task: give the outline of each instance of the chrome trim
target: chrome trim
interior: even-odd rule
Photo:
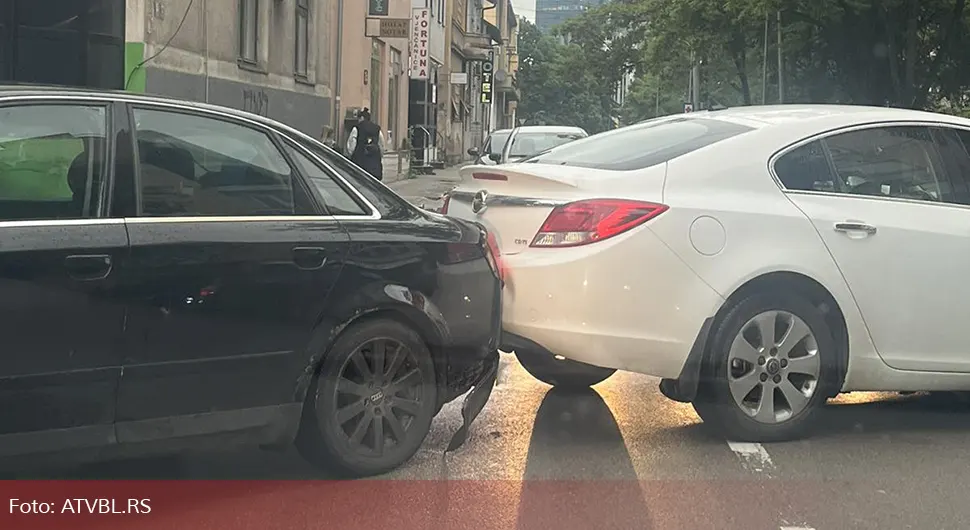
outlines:
[[[0,228],[48,227],[65,226],[91,226],[114,225],[124,225],[126,221],[122,218],[93,218],[89,219],[59,219],[37,220],[0,221]]]
[[[565,200],[522,197],[507,195],[493,195],[489,194],[487,197],[488,205],[496,205],[516,207],[554,207],[566,204],[570,201]],[[474,201],[477,192],[459,191],[449,193],[452,200],[457,200],[465,202],[470,202]]]
[[[872,236],[878,232],[876,227],[862,222],[852,221],[846,221],[844,222],[838,222],[834,224],[835,231],[844,232],[860,231]]]
[[[932,201],[894,197],[842,193],[836,192],[831,192],[800,190],[789,190],[782,188],[783,192],[788,195],[803,195],[825,197],[836,197],[846,199],[869,200],[903,203],[918,205],[932,205],[938,207],[954,208],[959,209],[970,210],[970,205],[966,205],[937,201]]]
[[[338,220],[335,216],[286,216],[274,215],[272,216],[182,216],[160,217],[131,217],[123,219],[126,223],[137,224],[191,223],[213,223],[236,222],[293,222],[297,223],[302,222],[334,222]],[[353,216],[359,218],[363,216]]]

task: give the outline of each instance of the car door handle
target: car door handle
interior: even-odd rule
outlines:
[[[112,269],[112,259],[110,255],[72,255],[65,258],[65,264],[69,276],[73,279],[80,281],[93,281],[105,279],[110,273]]]
[[[327,254],[326,249],[319,247],[295,247],[293,250],[293,262],[300,268],[306,270],[317,270],[323,268],[327,261]]]
[[[863,232],[869,235],[875,234],[877,231],[876,227],[862,222],[854,221],[848,221],[836,223],[834,227],[836,231],[843,232]]]

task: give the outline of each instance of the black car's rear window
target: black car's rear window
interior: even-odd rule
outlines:
[[[719,120],[699,118],[678,118],[670,120],[653,120],[591,136],[565,144],[531,158],[527,162],[623,171],[636,170],[663,163],[709,145],[754,130],[749,127]]]

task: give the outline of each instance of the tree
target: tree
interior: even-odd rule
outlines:
[[[954,113],[967,112],[970,105],[970,12],[963,0],[653,0],[615,0],[567,22],[561,29],[591,62],[586,68],[606,84],[612,84],[622,72],[631,69],[638,75],[621,113],[625,120],[657,114],[657,88],[664,112],[681,112],[676,101],[685,102],[692,57],[702,64],[701,87],[702,102],[727,106],[778,102],[779,75],[785,80],[783,102],[850,103],[936,109]],[[776,13],[781,10],[783,70],[779,73]]]
[[[567,44],[555,35],[543,35],[536,26],[525,19],[521,19],[518,40],[519,67],[517,75],[517,82],[521,95],[518,110],[519,117],[532,124],[538,123],[579,126],[591,133],[605,130],[611,127],[610,113],[612,88],[604,85],[589,66],[592,60],[585,48],[575,43]]]

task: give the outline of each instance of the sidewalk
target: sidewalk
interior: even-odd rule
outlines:
[[[468,163],[465,163],[434,171],[434,175],[417,175],[409,180],[405,175],[399,178],[388,178],[389,173],[385,167],[385,184],[413,204],[427,209],[440,208],[442,204],[441,195],[456,186],[460,180],[458,173],[459,169]]]
[[[408,170],[408,160],[407,153],[403,153],[400,161],[401,165],[400,174],[398,170],[398,154],[394,152],[384,154],[382,162],[383,162],[384,177],[385,183],[406,177]]]

